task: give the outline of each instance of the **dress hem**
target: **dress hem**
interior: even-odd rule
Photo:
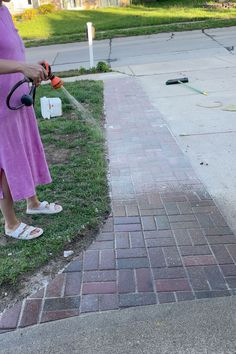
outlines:
[[[38,193],[36,193],[36,188],[37,186],[50,184],[52,181],[53,180],[48,180],[50,181],[47,181],[35,183],[35,187],[34,191],[32,191],[28,193],[21,196],[21,195],[16,196],[12,196],[13,201],[15,202],[20,201],[34,196]],[[0,200],[3,199],[3,194],[1,190],[0,191]]]

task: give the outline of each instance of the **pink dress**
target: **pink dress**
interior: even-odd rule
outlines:
[[[5,172],[11,193],[14,201],[24,199],[32,196],[36,194],[35,189],[37,185],[50,183],[51,179],[38,129],[37,123],[33,107],[24,107],[15,111],[9,110],[6,104],[6,98],[10,90],[19,80],[23,79],[23,75],[19,73],[14,74],[8,74],[0,75],[0,176],[3,169]],[[10,14],[7,8],[3,5],[0,9],[0,59],[21,61],[25,61],[25,49],[22,41],[15,28]],[[14,94],[12,103],[19,104],[22,94],[29,92],[27,83]],[[0,178],[0,197],[2,200],[3,194],[1,184],[1,176]]]

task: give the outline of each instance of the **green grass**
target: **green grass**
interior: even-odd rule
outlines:
[[[85,40],[85,34],[86,24],[89,20],[96,26],[96,39],[110,38],[117,36],[121,36],[151,33],[164,32],[162,31],[189,29],[215,27],[221,27],[229,25],[236,25],[236,8],[228,9],[214,9],[204,8],[205,1],[201,0],[187,0],[183,1],[171,0],[159,0],[158,2],[144,6],[142,5],[135,5],[125,8],[106,8],[93,10],[73,11],[59,11],[52,14],[38,16],[31,21],[17,22],[17,26],[21,35],[26,42],[27,46],[43,44],[70,42],[80,40]],[[197,21],[205,21],[202,23],[193,23]],[[189,24],[181,25],[184,22],[190,22]],[[150,27],[147,30],[146,26]]]
[[[96,67],[94,67],[87,69],[82,67],[79,69],[74,69],[66,71],[54,72],[54,75],[58,76],[62,78],[85,75],[97,73],[101,73],[110,72],[112,71],[108,65],[104,62],[99,61]]]
[[[64,211],[58,215],[50,216],[25,216],[25,202],[17,203],[17,213],[25,222],[42,227],[45,233],[41,238],[31,241],[17,241],[9,239],[5,246],[0,246],[0,285],[16,285],[18,280],[21,275],[35,270],[56,256],[61,255],[65,247],[73,240],[84,242],[84,237],[91,238],[93,233],[109,211],[109,204],[104,147],[104,142],[93,126],[83,122],[67,102],[62,92],[53,91],[48,85],[38,88],[36,107],[36,113],[39,118],[39,97],[44,95],[51,97],[60,95],[64,102],[64,117],[47,120],[39,119],[39,124],[41,135],[45,148],[53,181],[51,185],[41,186],[37,189],[40,200],[57,201],[63,205]],[[92,113],[94,118],[101,124],[103,115],[103,83],[95,81],[82,81],[78,82],[65,84],[68,91],[83,103]],[[68,247],[73,249],[72,245]]]

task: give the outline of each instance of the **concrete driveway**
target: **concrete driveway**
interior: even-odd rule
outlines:
[[[200,179],[206,186],[233,230],[236,231],[236,166],[235,162],[236,142],[236,112],[224,109],[236,109],[235,85],[236,81],[236,58],[233,51],[226,50],[227,46],[233,47],[236,40],[233,36],[236,30],[225,29],[208,31],[214,38],[204,38],[202,33],[190,33],[185,36],[192,38],[197,47],[184,53],[170,53],[165,60],[152,65],[136,66],[131,67],[133,73],[140,76],[140,81],[148,94],[152,103],[162,114],[183,151],[189,158]],[[165,86],[165,80],[188,76],[190,85],[204,91],[208,91],[208,96],[201,95],[183,86],[178,85],[172,86]],[[183,34],[176,34],[176,39],[181,49],[181,42],[185,43]],[[208,47],[204,49],[206,42]],[[201,36],[202,42],[198,41]],[[175,42],[175,37],[171,40]]]

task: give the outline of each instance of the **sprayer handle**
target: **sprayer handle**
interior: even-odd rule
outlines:
[[[46,71],[47,73],[47,79],[50,79],[51,75],[51,67],[48,62],[45,61],[41,63],[41,64]]]

